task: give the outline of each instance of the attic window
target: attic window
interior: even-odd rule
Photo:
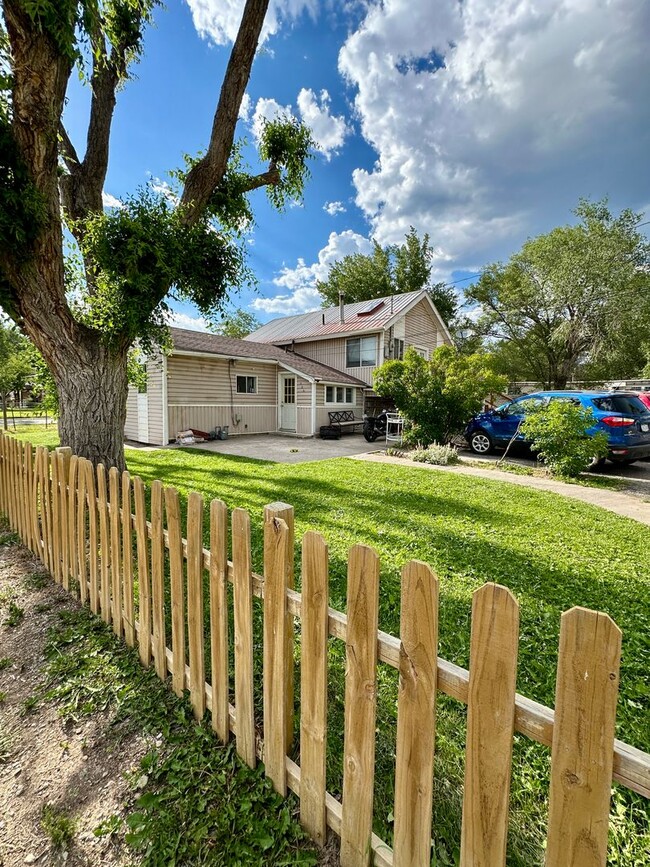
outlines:
[[[367,304],[367,305],[357,312],[357,316],[366,316],[371,314],[383,307],[385,303],[383,300],[379,300],[375,299]]]

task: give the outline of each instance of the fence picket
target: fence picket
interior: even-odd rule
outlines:
[[[42,454],[42,487],[41,496],[44,503],[44,523],[47,555],[46,564],[53,578],[54,578],[54,555],[53,538],[52,515],[52,490],[51,467],[50,454],[49,449],[44,448]]]
[[[279,518],[267,518],[264,524],[264,570],[263,687],[264,755],[265,771],[279,794],[286,797],[286,765],[285,761],[286,723],[286,669],[288,664],[286,635],[287,605],[286,598],[289,552],[289,530],[286,522]]]
[[[187,566],[188,588],[188,628],[190,671],[190,694],[191,702],[196,718],[201,721],[205,712],[206,702],[205,693],[204,606],[203,581],[203,549],[202,545],[203,529],[203,497],[194,491],[188,495],[187,506]]]
[[[228,576],[228,567],[227,508],[223,501],[214,499],[211,503],[210,508],[210,632],[212,695],[212,727],[222,742],[226,743],[229,739],[229,693],[227,584]]]
[[[285,657],[286,661],[284,690],[285,696],[285,725],[286,729],[285,746],[287,754],[291,751],[294,735],[294,650],[295,630],[292,616],[287,616],[285,624]],[[288,533],[289,557],[287,563],[287,587],[293,590],[295,586],[294,561],[295,522],[294,506],[281,502],[275,502],[264,507],[264,523],[273,518],[284,520],[287,525]]]
[[[37,556],[42,559],[42,554],[40,534],[39,517],[38,466],[37,448],[33,447],[30,450],[29,483],[29,508],[31,527],[32,549]]]
[[[253,687],[253,601],[250,532],[250,517],[246,510],[238,508],[232,511],[232,552],[233,574],[234,614],[235,706],[236,722],[235,728],[237,752],[250,767],[256,767],[255,731],[254,722]]]
[[[103,464],[99,464],[96,469],[97,481],[99,528],[100,562],[100,582],[99,591],[101,616],[105,623],[111,624],[110,569],[110,543],[108,501],[106,471]]]
[[[509,590],[496,584],[487,584],[473,593],[470,657],[465,780],[461,844],[461,867],[498,867],[505,864],[508,823],[508,814],[514,722],[519,631],[519,611],[517,602]]]
[[[347,596],[348,620],[346,653],[343,800],[340,857],[342,867],[365,867],[370,864],[374,782],[376,698],[377,634],[378,622],[379,561],[375,551],[364,545],[356,545],[349,551]]]
[[[131,481],[129,472],[125,470],[122,474],[122,524],[123,602],[123,628],[126,644],[132,648],[135,643],[134,594],[133,561],[132,505],[131,496]]]
[[[18,534],[24,544],[26,537],[26,505],[24,500],[25,482],[25,462],[24,453],[25,449],[22,441],[17,440],[17,469],[16,490],[18,501]]]
[[[25,544],[29,547],[32,552],[36,553],[33,530],[32,495],[33,489],[32,484],[33,448],[31,442],[26,442],[24,449],[24,481],[23,490],[25,513]]]
[[[608,615],[577,607],[562,614],[557,675],[555,720],[551,756],[551,777],[546,864],[550,867],[606,867],[607,850],[614,742],[621,652],[621,632]]]
[[[402,568],[401,583],[400,655],[394,814],[395,818],[395,867],[428,867],[431,861],[431,834],[435,721],[438,629],[438,579],[428,565],[413,560]]]
[[[134,494],[138,574],[138,610],[139,618],[138,645],[140,660],[145,667],[149,667],[151,662],[151,587],[149,575],[148,538],[144,482],[138,477],[134,477],[133,482]]]
[[[183,568],[183,554],[179,495],[176,489],[169,487],[164,490],[169,550],[172,641],[172,687],[177,696],[182,696],[185,688],[185,664],[186,660],[185,645],[185,605],[184,598],[185,594]]]
[[[163,523],[163,487],[161,482],[155,480],[151,485],[151,602],[153,633],[152,646],[155,668],[159,678],[165,680],[167,673],[165,621],[164,604],[164,550]]]
[[[122,574],[121,551],[120,484],[120,474],[117,468],[113,466],[109,469],[110,515],[110,555],[111,577],[112,615],[113,631],[116,636],[122,637]]]
[[[77,548],[76,560],[77,564],[77,578],[79,585],[80,600],[83,606],[88,599],[88,571],[86,542],[87,538],[86,527],[87,505],[86,495],[87,473],[84,459],[80,458],[77,464],[78,485],[77,498],[77,516],[76,520],[77,534],[76,544]]]
[[[98,614],[100,610],[99,581],[99,552],[98,529],[98,508],[97,499],[96,476],[93,464],[88,460],[84,460],[85,470],[88,511],[89,541],[89,602],[92,613]]]
[[[69,574],[70,560],[69,537],[69,482],[71,455],[71,447],[58,447],[55,452],[55,459],[58,463],[60,518],[61,575],[61,582],[65,590],[69,590]]]
[[[78,529],[76,524],[77,510],[77,499],[79,482],[78,475],[78,459],[77,455],[72,455],[69,462],[68,481],[68,537],[67,541],[68,557],[68,571],[64,579],[66,589],[70,589],[71,583],[74,588],[78,580],[77,547],[77,537]]]
[[[301,667],[301,714],[300,747],[301,777],[300,818],[302,824],[313,839],[321,846],[326,843],[326,768],[328,637],[328,549],[324,538],[318,533],[307,531],[303,538],[302,562]]]
[[[50,493],[51,499],[52,545],[53,555],[53,577],[58,584],[61,584],[61,559],[60,504],[59,463],[56,451],[49,454],[50,461],[51,483]]]

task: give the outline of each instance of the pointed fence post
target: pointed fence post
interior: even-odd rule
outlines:
[[[292,616],[287,616],[285,627],[286,635],[285,639],[286,643],[285,656],[286,661],[285,678],[285,720],[286,730],[285,747],[287,754],[290,750],[293,743],[295,710],[294,703],[294,627]],[[294,558],[295,524],[294,506],[281,502],[274,502],[264,507],[264,519],[265,523],[273,518],[282,520],[287,524],[289,553],[287,564],[286,586],[291,589],[295,589]]]
[[[400,655],[396,757],[394,863],[395,867],[429,867],[431,860],[431,834],[437,673],[438,621],[438,579],[427,564],[413,561],[403,567],[401,587]]]
[[[280,518],[266,518],[264,526],[264,614],[263,707],[264,729],[264,760],[266,775],[270,777],[278,794],[286,797],[286,698],[285,693],[287,661],[286,655],[287,647],[286,636],[287,602],[286,595],[289,552],[289,532],[287,524]]]
[[[555,716],[551,757],[551,778],[546,863],[550,867],[606,867],[609,815],[621,649],[621,631],[607,614],[575,607],[562,614],[557,675]]]
[[[460,867],[499,867],[505,865],[512,752],[514,728],[517,662],[519,631],[519,607],[509,589],[496,584],[487,584],[474,592],[472,608],[465,780],[461,843]]]
[[[356,545],[350,549],[348,564],[348,585],[346,655],[343,795],[340,857],[342,867],[369,867],[371,860],[371,843],[374,790],[378,609],[379,583],[379,560],[374,550],[364,545]]]

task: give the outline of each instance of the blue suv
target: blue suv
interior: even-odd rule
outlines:
[[[613,462],[629,464],[640,458],[650,457],[650,411],[636,395],[624,392],[586,391],[542,391],[520,397],[489,412],[481,413],[470,420],[464,434],[472,451],[481,455],[489,453],[497,446],[505,447],[514,437],[514,442],[524,442],[523,434],[518,429],[526,414],[534,407],[543,405],[553,400],[570,401],[592,411],[596,422],[590,432],[604,431],[607,435],[609,446],[608,458]]]

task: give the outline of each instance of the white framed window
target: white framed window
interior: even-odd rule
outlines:
[[[368,366],[376,366],[377,362],[377,335],[367,336],[368,337],[351,338],[346,341],[346,366],[349,368]]]
[[[237,375],[236,380],[236,392],[239,394],[257,394],[257,376]]]
[[[351,387],[331,386],[326,386],[325,393],[325,404],[332,404],[330,405],[343,404],[354,405],[356,401],[355,397],[356,389]]]
[[[413,345],[412,347],[416,353],[426,360],[429,360],[429,350],[424,347]]]

